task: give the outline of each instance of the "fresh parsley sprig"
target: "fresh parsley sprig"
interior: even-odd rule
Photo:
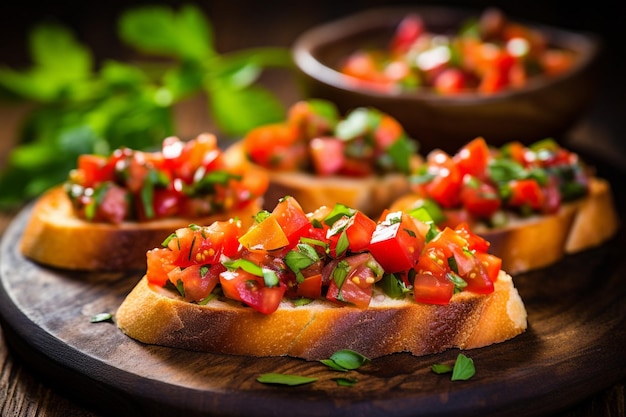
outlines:
[[[68,28],[57,24],[41,24],[30,32],[29,43],[32,67],[19,70],[0,65],[0,95],[30,103],[31,109],[23,121],[17,142],[0,174],[0,208],[12,208],[36,197],[49,188],[65,181],[68,172],[75,167],[77,156],[86,153],[106,154],[121,146],[142,150],[158,146],[165,137],[177,134],[173,110],[177,103],[200,94],[207,98],[209,114],[222,135],[238,137],[256,126],[285,119],[286,110],[279,99],[256,82],[266,68],[294,69],[289,49],[268,47],[221,53],[215,49],[215,35],[210,20],[194,5],[186,5],[177,10],[162,6],[149,6],[126,10],[118,20],[118,34],[124,43],[135,49],[146,58],[132,63],[107,60],[98,65],[88,47],[80,43]]]

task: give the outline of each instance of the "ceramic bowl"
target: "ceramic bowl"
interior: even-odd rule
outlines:
[[[292,51],[304,96],[331,99],[343,113],[360,106],[373,106],[397,118],[413,138],[418,141],[422,153],[437,147],[453,153],[474,137],[483,136],[489,144],[497,146],[516,139],[526,144],[549,137],[559,140],[575,125],[588,110],[595,94],[597,80],[598,60],[602,44],[600,38],[591,33],[582,33],[525,22],[520,23],[541,31],[546,35],[550,45],[576,52],[579,57],[571,69],[553,78],[539,77],[531,79],[521,88],[485,95],[470,93],[448,96],[439,94],[430,89],[422,89],[412,92],[389,93],[363,89],[348,81],[338,70],[339,63],[353,51],[370,46],[384,47],[390,40],[399,23],[408,13],[415,12],[421,15],[429,31],[436,32],[456,28],[469,17],[480,16],[479,11],[441,7],[391,7],[363,11],[307,30],[294,41]]]

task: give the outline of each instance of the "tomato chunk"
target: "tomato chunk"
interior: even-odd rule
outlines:
[[[412,268],[416,263],[424,246],[424,237],[420,234],[411,218],[407,213],[399,212],[389,212],[384,221],[378,223],[370,241],[369,249],[372,254],[387,272],[398,272],[407,270]]]

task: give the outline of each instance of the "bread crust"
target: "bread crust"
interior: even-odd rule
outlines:
[[[316,300],[307,305],[296,307],[289,301],[283,301],[277,311],[266,316],[235,302],[215,299],[204,305],[188,303],[166,290],[150,285],[144,276],[119,307],[115,315],[115,321],[120,330],[130,337],[144,343],[213,353],[254,356],[287,356],[311,360],[326,359],[340,349],[352,349],[372,359],[398,352],[407,352],[419,356],[440,352],[450,348],[471,349],[505,341],[524,332],[527,327],[527,312],[510,276],[501,270],[493,294],[480,295],[467,292],[455,294],[448,305],[432,305],[416,303],[412,299],[394,300],[381,293],[376,293],[367,309],[339,306],[324,300]]]
[[[550,215],[536,215],[525,218],[511,216],[508,226],[492,229],[480,224],[473,225],[472,231],[482,236],[491,243],[490,252],[503,260],[502,268],[511,274],[519,273],[551,265],[569,254],[592,248],[605,242],[615,235],[620,226],[620,220],[615,207],[610,184],[602,178],[593,177],[590,181],[588,195],[576,201],[563,204],[557,213]],[[415,194],[407,194],[394,202],[391,206],[391,210],[407,210],[420,198]]]
[[[124,222],[118,225],[103,223],[94,223],[83,220],[76,216],[70,200],[62,186],[51,189],[42,195],[34,204],[30,218],[25,228],[20,244],[21,253],[28,258],[44,265],[71,270],[90,270],[117,271],[146,268],[146,251],[159,246],[175,230],[193,223],[200,224],[210,224],[216,220],[227,220],[231,218],[239,218],[244,226],[252,224],[254,215],[260,210],[261,205],[260,201],[252,203],[240,210],[212,216],[194,219],[182,218],[172,218],[146,222]]]

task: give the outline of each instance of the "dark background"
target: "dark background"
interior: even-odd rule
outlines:
[[[115,23],[121,11],[137,5],[162,4],[177,7],[183,4],[195,4],[203,10],[213,25],[217,48],[222,52],[257,46],[290,46],[299,33],[315,25],[368,8],[390,5],[450,5],[479,10],[495,5],[512,17],[573,30],[593,32],[601,37],[605,45],[598,99],[591,107],[588,122],[608,133],[610,146],[626,154],[626,125],[623,121],[625,109],[624,96],[626,92],[626,37],[624,20],[626,16],[624,3],[605,0],[575,2],[551,0],[512,1],[494,0],[413,2],[405,1],[362,0],[358,2],[335,0],[318,0],[307,2],[281,0],[277,1],[230,0],[208,1],[183,1],[107,0],[96,2],[73,2],[61,1],[38,4],[32,0],[17,1],[4,1],[0,8],[0,64],[19,68],[28,65],[27,34],[34,24],[48,20],[55,20],[71,28],[82,42],[91,48],[97,59],[108,58],[122,59],[130,57],[131,52],[118,41]]]

